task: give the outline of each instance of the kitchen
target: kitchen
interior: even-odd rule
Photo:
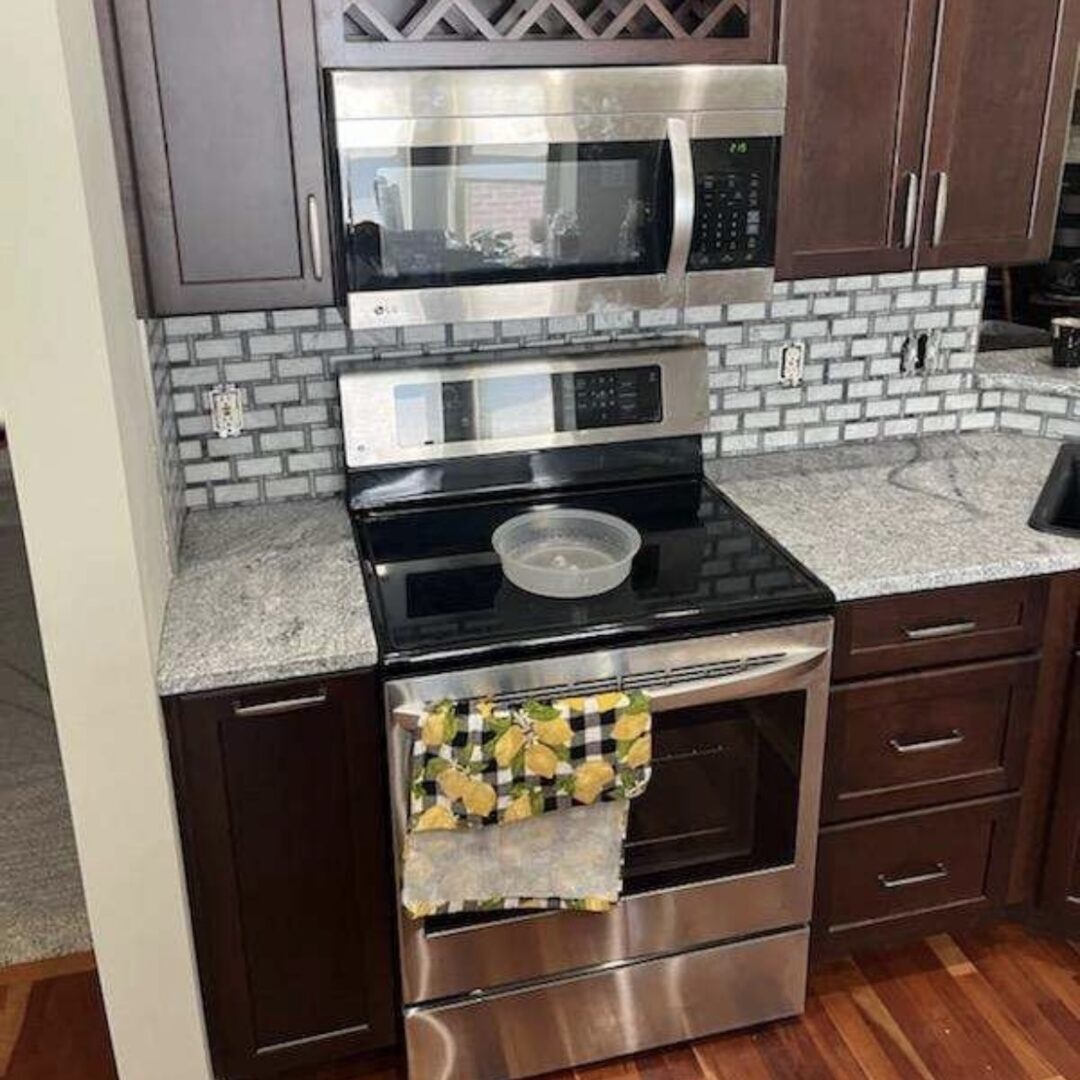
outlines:
[[[1077,926],[1080,759],[1072,675],[1080,564],[1069,461],[1040,498],[1061,446],[1080,422],[1067,368],[985,365],[978,348],[987,266],[1040,261],[1050,248],[1073,98],[1080,16],[1074,3],[853,2],[476,6],[281,0],[268,19],[263,5],[116,0],[97,9],[135,308],[145,328],[166,546],[172,553],[155,668],[168,750],[165,790],[176,815],[198,975],[195,1000],[217,1076],[311,1075],[338,1062],[402,1062],[414,1077],[528,1077],[800,1015],[807,989],[856,952],[962,940],[946,970],[971,968],[977,934],[1006,916],[1060,955]],[[651,775],[631,798],[587,800],[556,784],[530,822],[493,823],[543,770],[483,766],[500,807],[438,837],[416,828],[422,810],[457,805],[436,778],[455,761],[421,735],[441,700],[457,702],[455,727],[487,731],[486,701],[538,751],[540,726],[519,716],[531,700],[568,713],[570,755],[602,736],[608,698],[617,727],[640,691],[652,715]],[[435,898],[438,910],[414,919],[402,904],[422,847],[525,831],[567,814],[597,830],[603,813],[618,835],[607,911],[513,911],[521,888]],[[493,547],[499,530],[570,510],[616,581],[596,584],[566,551],[531,565]],[[89,887],[88,903],[118,1061],[125,1016]],[[1018,1061],[1080,1068],[1060,1046],[1024,1042]],[[932,1076],[950,1074],[909,1031],[902,1040]],[[437,769],[410,795],[410,757]],[[563,881],[549,908],[586,901]],[[17,481],[20,467],[17,407],[10,423]],[[569,784],[575,757],[548,770]]]

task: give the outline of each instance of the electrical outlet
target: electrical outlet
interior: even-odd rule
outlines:
[[[800,385],[803,379],[805,363],[805,342],[789,342],[782,346],[778,369],[778,379],[782,385],[792,387]]]
[[[902,375],[930,374],[940,370],[943,362],[942,337],[940,330],[918,332],[905,338],[902,348],[900,369]]]
[[[227,438],[240,435],[243,430],[243,410],[241,394],[239,388],[232,384],[221,384],[214,387],[209,393],[212,426],[218,437]]]

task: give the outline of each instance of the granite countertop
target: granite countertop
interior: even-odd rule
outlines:
[[[180,565],[169,594],[158,667],[159,690],[162,696],[372,667],[378,656],[364,585],[348,515],[340,499],[332,499],[193,512],[187,518],[180,556]]]
[[[709,475],[729,497],[833,590],[840,601],[1080,569],[1080,541],[1034,531],[1026,523],[1061,445],[1055,441],[1008,434],[968,434],[809,450],[716,461],[707,466]]]
[[[1080,398],[1080,368],[1053,367],[1050,347],[1036,348],[994,351],[978,354],[975,370],[979,388],[1034,392]]]
[[[1017,435],[975,433],[807,450],[714,461],[706,469],[722,491],[831,588],[840,601],[1080,569],[1080,541],[1030,530],[1026,522],[1058,452],[1059,442]],[[159,689],[164,696],[372,667],[378,653],[348,515],[337,499],[196,512],[188,516],[177,575],[170,591],[159,661]]]

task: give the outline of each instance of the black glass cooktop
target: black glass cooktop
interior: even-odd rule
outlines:
[[[396,668],[452,662],[519,658],[535,651],[553,652],[661,636],[689,635],[831,612],[834,602],[831,592],[704,480],[696,476],[663,483],[634,483],[605,489],[469,501],[418,509],[381,510],[353,516],[384,664]],[[505,579],[489,538],[497,526],[511,517],[537,506],[580,507],[617,515],[635,525],[643,540],[628,580],[611,592],[588,599],[554,600],[525,593]]]

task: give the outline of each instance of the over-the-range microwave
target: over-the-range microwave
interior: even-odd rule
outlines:
[[[778,163],[785,118],[786,72],[782,66],[689,65],[664,67],[339,71],[330,74],[341,258],[350,326],[359,328],[605,313],[765,299],[771,290]]]

